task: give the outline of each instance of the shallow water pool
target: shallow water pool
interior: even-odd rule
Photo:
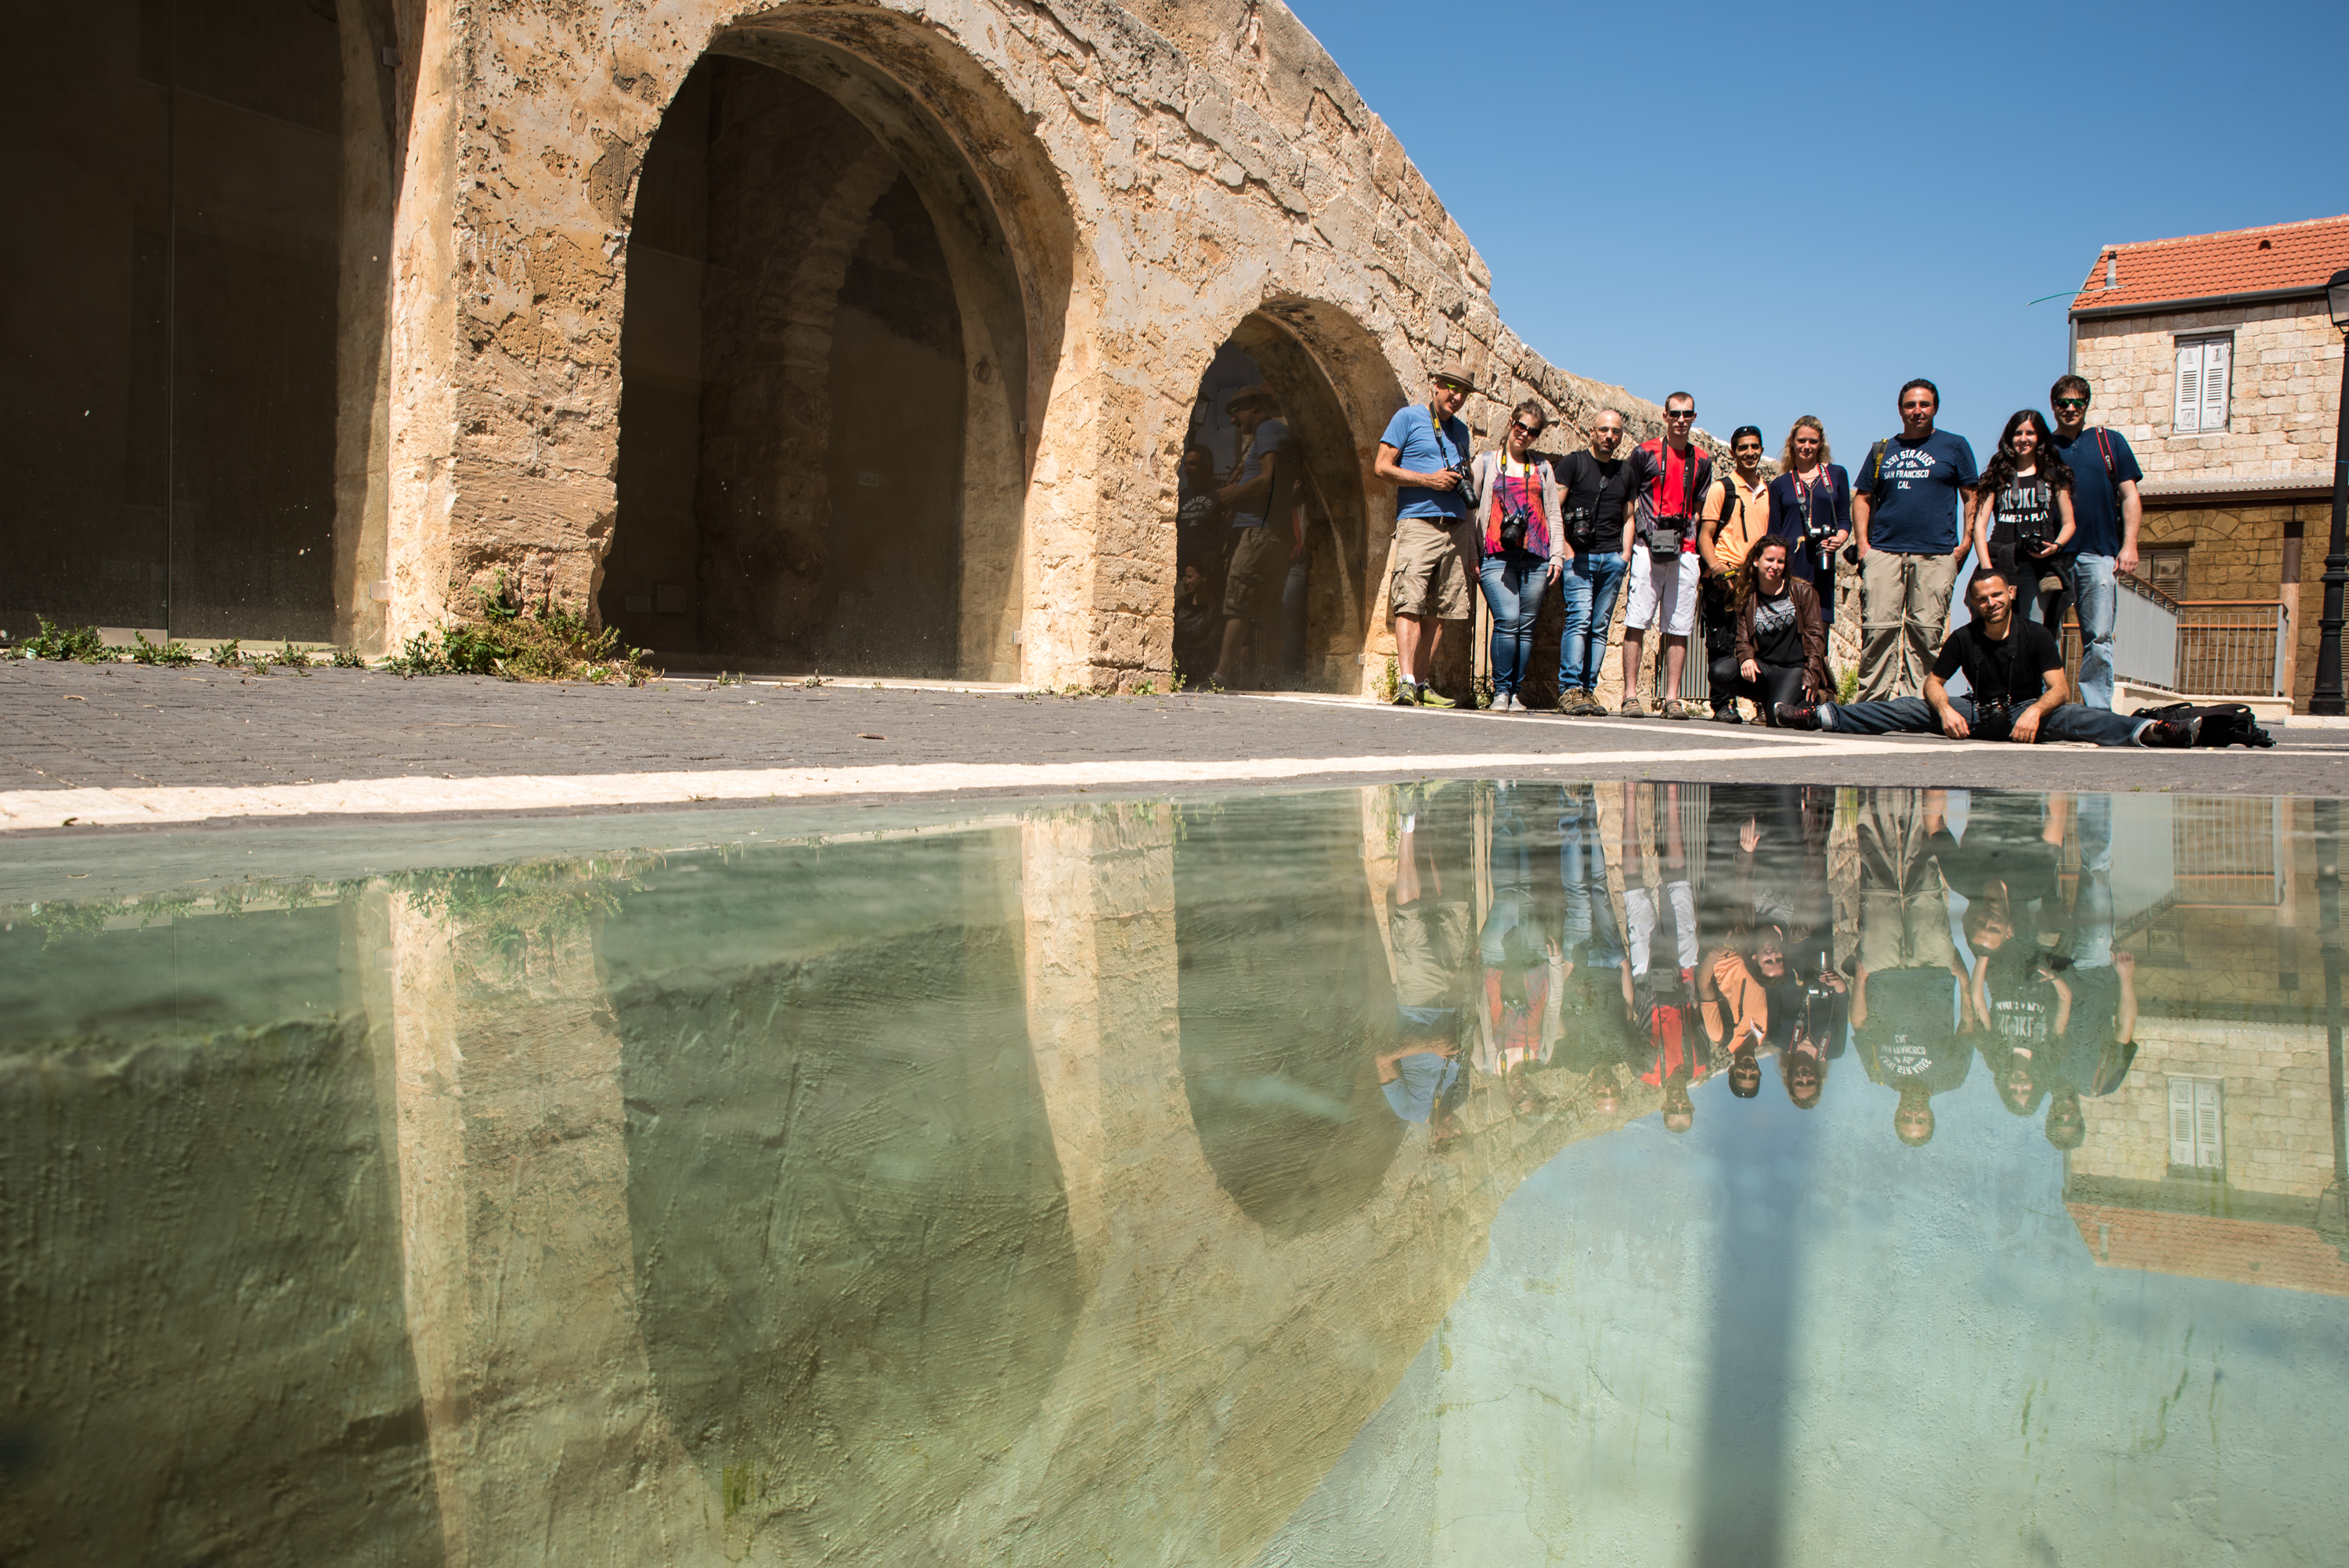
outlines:
[[[2337,1478],[2349,1407],[2335,803],[2306,800],[1457,781],[1081,805],[689,815],[22,841],[0,873],[0,1562],[1320,1564],[2328,1562],[2349,1518]]]

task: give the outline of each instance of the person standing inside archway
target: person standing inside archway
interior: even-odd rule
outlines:
[[[1963,437],[1937,429],[1938,389],[1930,380],[1915,378],[1903,385],[1897,399],[1903,430],[1876,444],[1855,482],[1853,500],[1855,546],[1862,576],[1862,640],[1857,693],[1863,701],[1920,696],[1945,631],[1952,588],[1969,541],[1960,522],[1970,506],[1979,476],[1972,449]]]
[[[1259,384],[1239,389],[1227,402],[1227,412],[1242,438],[1228,482],[1216,492],[1216,500],[1231,521],[1234,543],[1225,586],[1223,645],[1212,683],[1227,690],[1238,687],[1250,657],[1261,667],[1278,656],[1278,645],[1268,628],[1276,627],[1290,557],[1287,500],[1294,486],[1288,429],[1269,386]]]
[[[1430,689],[1445,621],[1466,621],[1471,614],[1471,545],[1468,515],[1469,430],[1456,416],[1472,387],[1464,366],[1448,360],[1432,377],[1429,400],[1398,410],[1381,438],[1374,470],[1379,478],[1398,487],[1391,601],[1395,621],[1398,706],[1455,707],[1455,700]]]

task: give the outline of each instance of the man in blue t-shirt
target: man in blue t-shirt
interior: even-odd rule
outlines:
[[[1854,544],[1862,572],[1862,633],[1857,696],[1869,701],[1918,696],[1942,640],[1956,573],[1968,543],[1961,521],[1979,477],[1973,453],[1964,438],[1935,429],[1939,392],[1932,382],[1920,378],[1904,384],[1898,399],[1903,428],[1899,435],[1877,444],[1853,484]]]
[[[1434,371],[1428,403],[1405,407],[1395,415],[1381,436],[1375,466],[1377,477],[1399,487],[1391,593],[1397,646],[1397,705],[1453,707],[1456,702],[1430,689],[1444,621],[1468,619],[1476,556],[1468,524],[1468,500],[1463,478],[1471,455],[1469,429],[1455,417],[1472,387],[1463,365],[1454,359]]]
[[[2085,378],[2066,374],[2051,389],[2055,449],[2072,470],[2075,530],[2070,552],[2056,558],[2082,626],[2083,645],[2078,675],[2079,700],[2093,707],[2110,708],[2114,696],[2113,636],[2117,602],[2116,573],[2136,573],[2142,508],[2138,485],[2143,474],[2130,447],[2120,432],[2085,426],[2092,390]],[[2061,625],[2061,603],[2049,624]]]

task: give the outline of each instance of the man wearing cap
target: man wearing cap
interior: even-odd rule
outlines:
[[[1273,523],[1287,515],[1294,481],[1288,453],[1289,431],[1268,385],[1256,384],[1234,393],[1226,405],[1228,413],[1241,438],[1229,480],[1216,495],[1232,523],[1234,544],[1225,586],[1223,642],[1213,684],[1236,689],[1251,654],[1259,665],[1276,653],[1268,638],[1251,649],[1253,628],[1271,623],[1278,614],[1290,552],[1287,528]]]
[[[1471,456],[1469,431],[1455,416],[1472,387],[1463,364],[1449,359],[1432,375],[1429,400],[1400,409],[1382,434],[1375,465],[1376,476],[1398,487],[1392,596],[1397,646],[1397,706],[1456,707],[1454,699],[1428,689],[1445,620],[1464,621],[1470,616],[1473,561],[1467,542],[1468,505],[1463,477]]]

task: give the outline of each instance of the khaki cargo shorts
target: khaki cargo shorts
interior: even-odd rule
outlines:
[[[1398,519],[1394,545],[1392,605],[1394,614],[1456,620],[1466,619],[1471,614],[1470,566],[1464,551],[1467,524],[1452,522],[1440,525],[1426,518]]]
[[[1223,608],[1226,618],[1261,621],[1278,610],[1279,593],[1285,583],[1289,553],[1288,542],[1278,529],[1267,525],[1237,529],[1239,538],[1228,566]]]

